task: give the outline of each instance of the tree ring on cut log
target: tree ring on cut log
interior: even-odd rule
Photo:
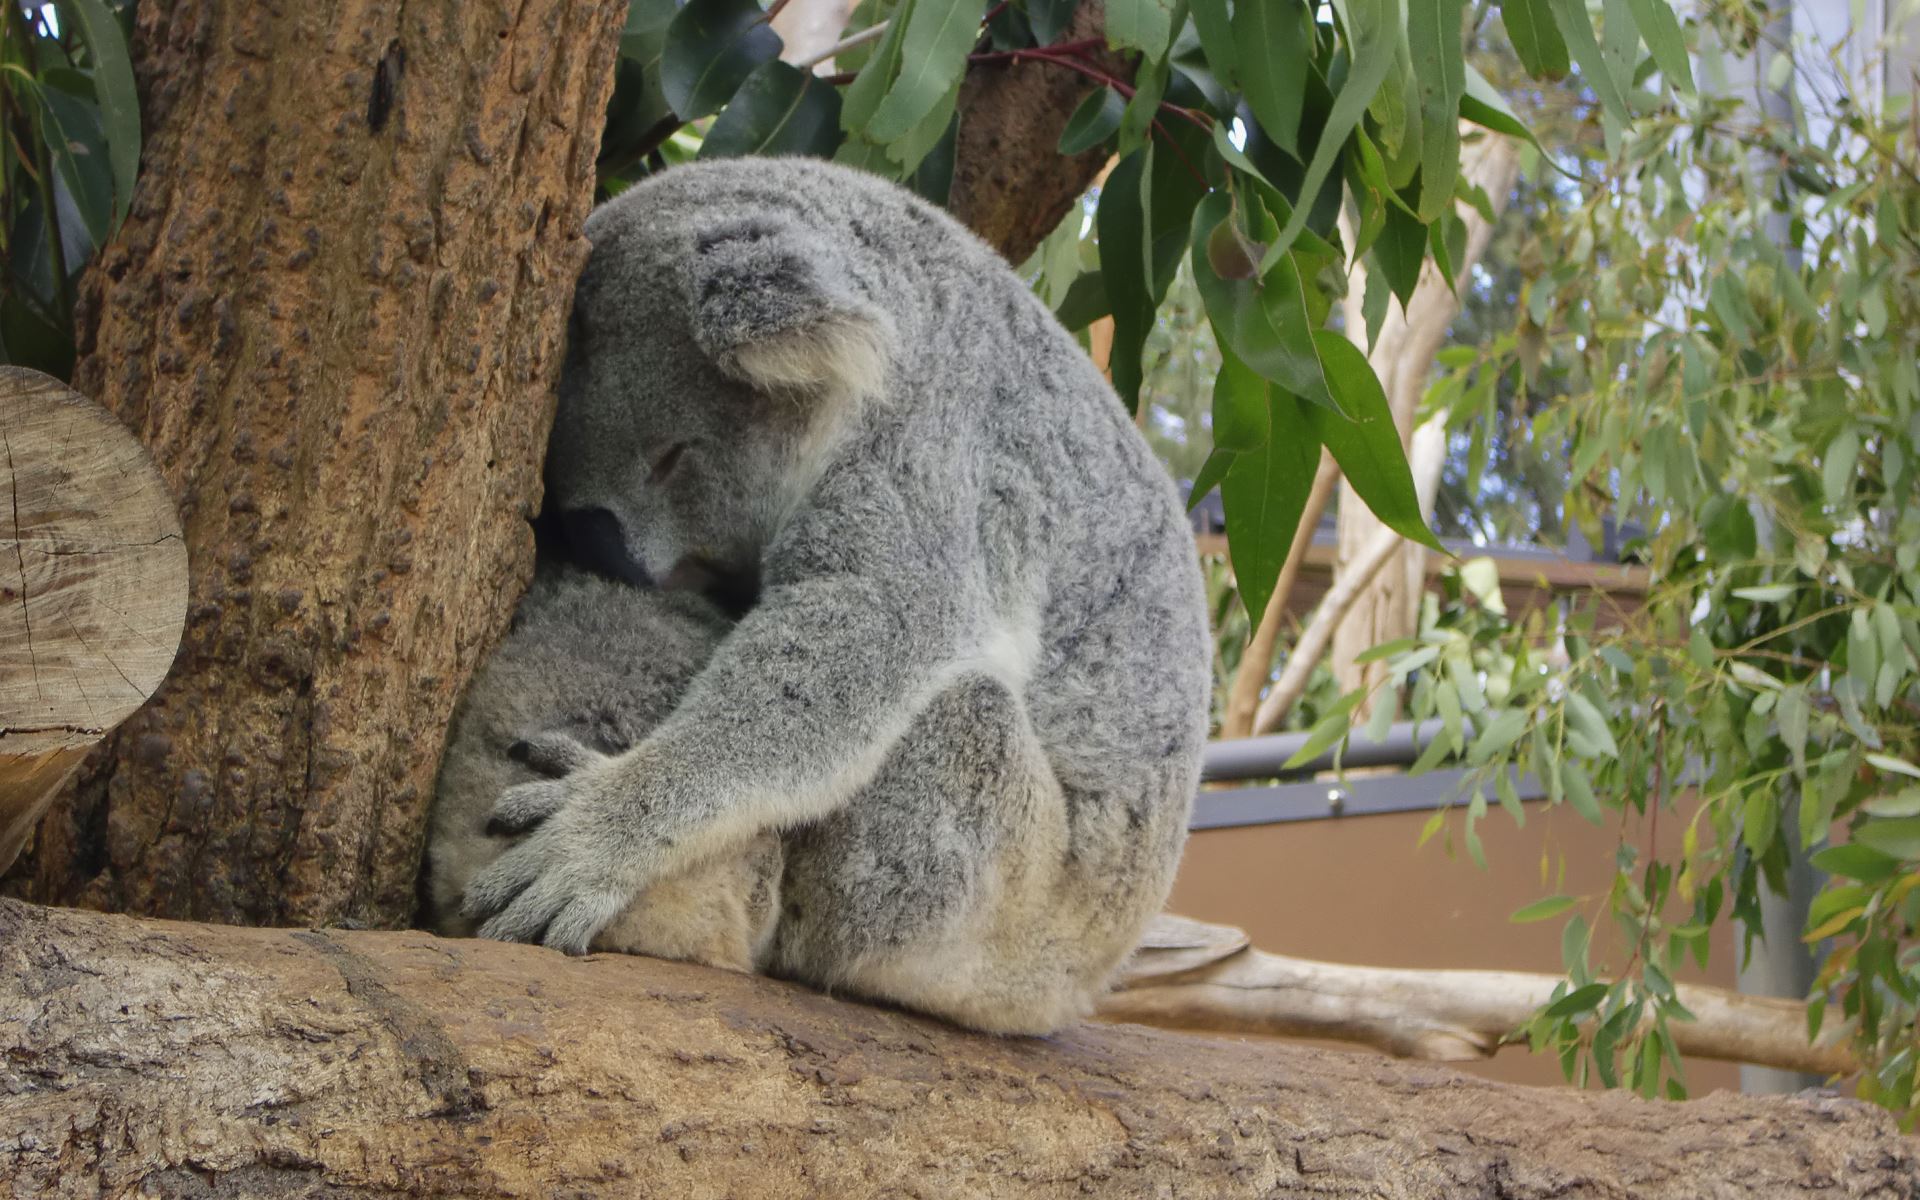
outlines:
[[[174,502],[144,445],[106,409],[44,374],[15,367],[0,367],[0,871],[11,863],[52,796],[89,748],[142,705],[165,677],[182,637],[188,593],[187,555]]]

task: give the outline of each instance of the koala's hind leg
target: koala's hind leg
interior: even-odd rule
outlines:
[[[1047,1033],[1086,1014],[1136,932],[1126,879],[1101,879],[1098,858],[1075,862],[1074,816],[1019,699],[994,677],[967,674],[934,699],[891,752],[877,776],[848,807],[786,836],[787,869],[770,971],[825,988],[893,1002],[991,1032]]]
[[[780,837],[770,830],[755,837],[743,847],[693,864],[654,883],[592,939],[592,951],[642,954],[746,972],[758,971],[765,963],[777,920],[783,858]]]

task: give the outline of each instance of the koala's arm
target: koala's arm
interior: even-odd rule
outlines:
[[[465,911],[490,918],[481,930],[484,936],[535,941],[578,953],[632,898],[674,864],[724,851],[765,830],[782,828],[822,816],[845,804],[879,768],[889,749],[945,682],[983,656],[966,652],[950,607],[930,599],[938,589],[919,586],[906,595],[896,585],[857,575],[831,575],[776,586],[721,645],[673,714],[641,744],[597,767],[509,790],[495,814],[507,828],[540,826],[473,882]]]

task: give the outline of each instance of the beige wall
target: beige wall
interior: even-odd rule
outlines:
[[[1568,810],[1528,804],[1526,827],[1519,829],[1497,808],[1479,827],[1489,866],[1482,872],[1457,843],[1450,858],[1440,836],[1416,850],[1428,811],[1200,831],[1191,836],[1169,907],[1181,915],[1239,926],[1263,949],[1297,956],[1382,966],[1517,969],[1558,972],[1561,920],[1514,926],[1507,917],[1523,905],[1555,892],[1596,896],[1590,914],[1602,914],[1599,901],[1611,879],[1617,829],[1596,829]],[[1515,1082],[1562,1084],[1557,1061],[1514,1047],[1486,1063],[1465,1066],[1476,1073]],[[1691,1062],[1686,1076],[1693,1095],[1737,1087],[1737,1069],[1727,1064]],[[1733,938],[1724,933],[1713,947],[1707,972],[1682,973],[1682,979],[1733,986]],[[1682,824],[1669,813],[1658,831],[1662,853],[1677,858]],[[1625,964],[1617,934],[1612,942],[1596,937],[1595,963]],[[1541,884],[1542,854],[1548,858],[1549,883]],[[1644,830],[1630,830],[1636,844],[1645,845]],[[1564,859],[1564,880],[1555,879]]]

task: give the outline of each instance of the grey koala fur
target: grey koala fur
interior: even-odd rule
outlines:
[[[518,609],[509,635],[476,673],[456,712],[436,787],[428,849],[426,915],[429,926],[447,936],[472,936],[476,924],[459,913],[460,901],[471,878],[513,843],[511,837],[488,829],[495,805],[505,789],[618,753],[636,744],[668,715],[732,621],[699,596],[639,589],[562,566],[542,566]],[[770,830],[737,847],[664,874],[594,937],[591,948],[694,961],[747,972],[763,966],[774,926],[781,862],[779,837]],[[517,742],[559,734],[565,742],[532,743],[532,757],[513,754]],[[537,753],[557,744],[578,757],[558,760]]]
[[[785,875],[769,970],[826,988],[895,1002],[985,1030],[1044,1034],[1086,1013],[1167,893],[1185,833],[1205,732],[1211,649],[1193,542],[1176,491],[1094,365],[1009,268],[953,220],[891,183],[819,161],[716,161],[666,170],[598,209],[586,224],[593,251],[580,284],[548,469],[550,506],[603,532],[601,568],[658,577],[689,568],[761,580],[760,602],[728,634],[670,716],[627,753],[562,777],[509,788],[495,818],[530,834],[472,879],[464,905],[486,934],[580,951],[654,879],[768,830],[784,830]]]

